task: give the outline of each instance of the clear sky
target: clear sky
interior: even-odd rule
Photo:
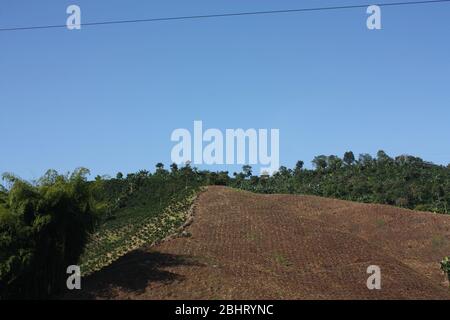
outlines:
[[[56,29],[10,32],[0,32],[0,172],[13,172],[27,179],[37,178],[50,167],[63,172],[80,166],[89,167],[94,174],[109,174],[133,172],[142,169],[153,169],[156,162],[170,163],[171,133],[176,128],[193,129],[193,120],[202,120],[205,128],[280,128],[280,163],[292,167],[299,158],[308,163],[318,154],[342,154],[346,151],[375,154],[381,148],[391,155],[412,154],[439,164],[450,163],[450,3],[382,8],[382,31],[369,31],[366,27],[367,14],[364,9],[255,16],[89,27],[76,31]],[[67,5],[78,4],[82,11],[82,22],[281,9],[367,3],[366,1],[324,0],[291,1],[285,0],[159,0],[155,1],[121,0],[38,1],[2,0],[0,4],[0,27],[65,24]]]

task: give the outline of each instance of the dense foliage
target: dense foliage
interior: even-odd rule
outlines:
[[[195,177],[193,169],[188,165],[180,170],[175,166],[171,166],[174,170],[170,173],[164,169],[162,164],[158,164],[156,172],[152,174],[147,171],[141,171],[135,174],[129,174],[125,179],[120,172],[115,179],[101,179],[99,176],[93,184],[93,194],[103,210],[96,232],[92,234],[80,261],[83,275],[87,275],[108,265],[121,256],[145,244],[151,244],[161,240],[175,232],[182,225],[195,198],[195,193],[204,182]]]
[[[283,167],[273,176],[252,176],[250,167],[244,165],[243,172],[235,174],[236,178],[229,184],[235,187],[262,193],[290,193],[315,195],[355,201],[394,205],[406,208],[443,213],[449,213],[450,207],[450,168],[433,164],[416,157],[408,156],[389,157],[385,152],[379,151],[376,158],[364,153],[356,160],[352,152],[347,152],[342,159],[336,156],[318,156],[313,160],[314,170],[303,169],[303,162],[299,161],[294,169]]]
[[[122,255],[141,245],[163,239],[181,225],[193,200],[193,195],[198,188],[206,183],[197,172],[188,165],[180,169],[176,165],[172,165],[171,172],[164,170],[163,164],[158,164],[154,174],[144,170],[124,177],[120,172],[114,180],[107,177],[96,177],[94,181],[87,181],[86,177],[89,172],[86,168],[77,170],[72,174],[60,175],[55,171],[51,170],[35,183],[30,183],[8,174],[3,175],[10,188],[0,187],[0,299],[19,298],[46,298],[59,294],[65,288],[67,276],[66,270],[69,265],[81,265],[83,274],[87,274],[107,265]]]
[[[58,175],[55,171],[50,171],[34,185],[30,184],[11,175],[4,176],[11,186],[8,192],[4,188],[0,193],[0,298],[36,298],[47,297],[54,293],[58,292],[65,283],[66,273],[66,268],[70,265],[76,264],[85,244],[88,233],[93,224],[93,213],[91,209],[88,185],[86,181],[87,170],[79,169],[69,176]]]

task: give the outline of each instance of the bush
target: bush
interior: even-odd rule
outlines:
[[[444,258],[441,262],[441,269],[447,276],[450,282],[450,261],[449,257],[444,257]]]

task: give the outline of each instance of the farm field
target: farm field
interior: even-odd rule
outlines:
[[[384,205],[367,204],[310,196],[288,195],[261,195],[225,187],[211,186],[197,197],[194,207],[194,221],[185,230],[185,235],[151,247],[143,247],[133,251],[120,258],[107,267],[83,279],[81,294],[74,297],[81,299],[449,299],[450,295],[445,277],[440,271],[439,260],[450,252],[450,217],[426,212],[417,212]],[[381,290],[367,290],[366,283],[368,276],[366,270],[369,265],[378,265],[381,269],[382,279]]]

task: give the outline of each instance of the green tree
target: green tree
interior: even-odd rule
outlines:
[[[0,298],[45,298],[57,293],[65,286],[66,268],[70,265],[77,264],[89,232],[93,228],[94,215],[91,204],[91,198],[89,186],[86,177],[89,171],[83,168],[78,168],[70,176],[56,175],[54,171],[48,171],[36,186],[15,177],[10,180],[12,186],[6,196],[6,201],[0,204]],[[5,179],[11,179],[6,174]]]
[[[339,169],[342,165],[342,160],[338,157],[334,155],[331,155],[327,157],[327,165],[331,170],[335,170]]]
[[[178,170],[178,165],[176,163],[172,163],[170,166],[171,170],[171,172],[173,175],[177,174],[179,169]]]
[[[360,154],[359,157],[358,161],[360,165],[364,166],[368,166],[368,165],[372,164],[373,160],[372,156],[370,154],[364,153],[365,154]]]
[[[304,163],[303,161],[299,160],[298,162],[297,160],[294,171],[294,175],[299,176],[301,173],[303,169]]]
[[[345,152],[343,160],[345,164],[349,166],[353,165],[355,161],[355,157],[353,152],[351,151],[347,151],[349,152]]]
[[[389,157],[385,151],[381,150],[380,149],[377,153],[377,161],[384,163],[386,163],[392,161],[392,158]]]
[[[164,170],[164,164],[160,162],[155,165],[157,173],[158,172],[160,172]]]
[[[242,168],[242,172],[244,176],[244,177],[248,178],[252,176],[252,167],[249,165],[244,165]]]
[[[328,157],[324,155],[318,155],[320,156],[316,156],[312,161],[313,166],[314,165],[317,170],[322,170],[327,168],[328,162]]]

